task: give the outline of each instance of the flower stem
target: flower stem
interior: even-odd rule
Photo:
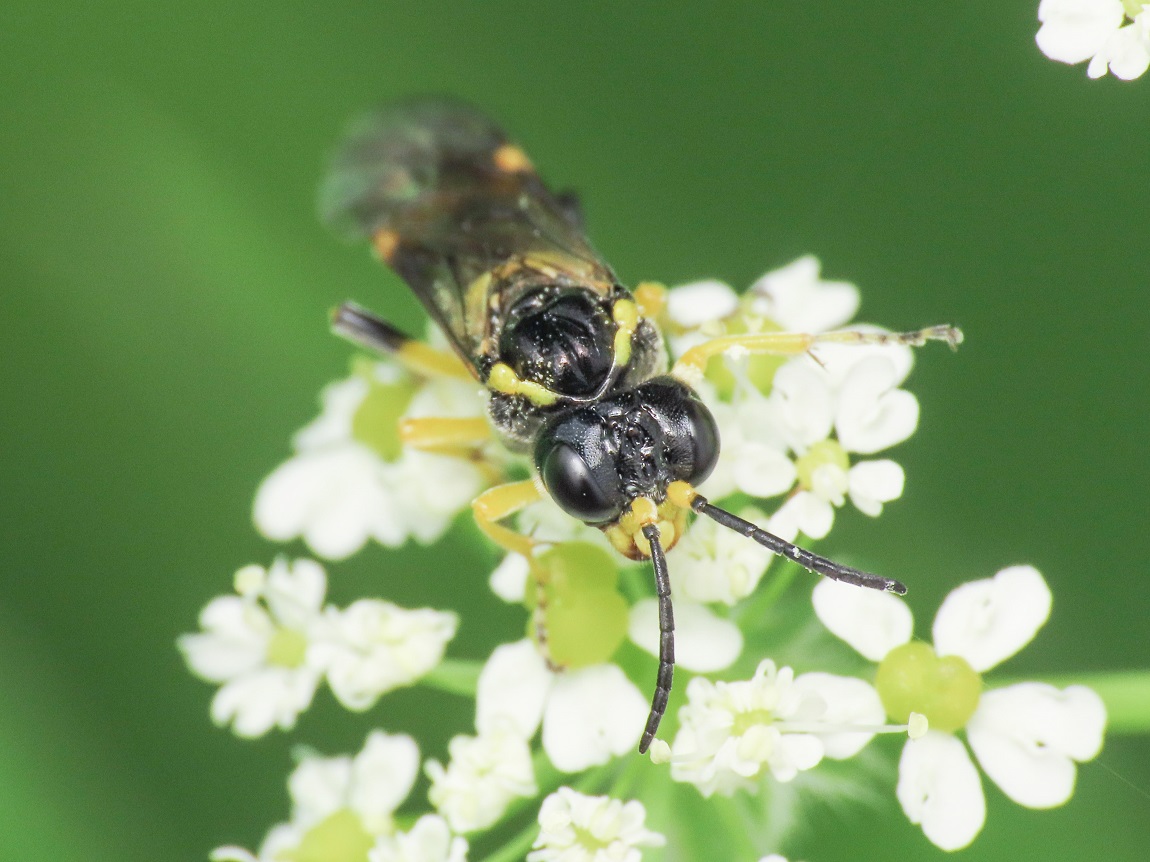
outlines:
[[[470,698],[476,698],[478,679],[483,666],[481,662],[455,659],[444,659],[440,664],[419,680],[420,683],[431,688]]]
[[[1075,684],[1089,687],[1101,697],[1107,709],[1107,732],[1111,734],[1150,734],[1150,670],[1131,670],[1042,676],[1036,680],[1062,688]],[[996,688],[1023,681],[1018,679],[1000,680],[996,678],[991,683]]]

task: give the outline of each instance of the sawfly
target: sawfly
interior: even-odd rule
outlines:
[[[405,443],[417,446],[477,445],[493,432],[511,451],[531,456],[534,478],[497,486],[477,497],[473,507],[479,527],[502,547],[531,556],[538,542],[499,523],[547,494],[570,516],[601,529],[621,555],[651,562],[658,599],[660,633],[659,666],[650,712],[638,750],[645,753],[655,736],[673,683],[674,623],[666,555],[688,528],[688,513],[707,517],[815,573],[858,586],[904,594],[904,584],[831,561],[784,540],[710,503],[696,488],[712,472],[720,453],[719,431],[712,414],[693,389],[710,359],[732,348],[796,356],[823,342],[921,344],[930,339],[957,343],[962,333],[948,325],[910,332],[759,333],[723,336],[690,349],[672,363],[656,320],[664,302],[664,289],[649,282],[628,290],[587,242],[575,198],[550,192],[526,155],[484,114],[461,101],[423,98],[376,110],[355,123],[336,152],[321,192],[322,217],[346,236],[365,239],[410,288],[449,341],[455,356],[413,339],[357,304],[345,303],[333,315],[333,329],[356,344],[392,355],[419,374],[468,374],[488,390],[488,428],[476,429],[474,419],[419,419],[405,428]]]

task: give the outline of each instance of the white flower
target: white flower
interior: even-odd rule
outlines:
[[[735,291],[725,283],[715,280],[704,280],[675,287],[667,292],[667,315],[676,324],[686,329],[693,329],[710,322],[719,320],[732,314],[738,309],[739,298]]]
[[[1049,59],[1075,65],[1091,58],[1100,52],[1107,40],[1120,26],[1124,18],[1124,10],[1122,0],[1042,0],[1038,8],[1038,20],[1043,23],[1036,35],[1036,44]]]
[[[783,494],[793,486],[797,475],[794,463],[788,455],[786,444],[777,429],[774,409],[768,400],[745,376],[745,363],[728,363],[740,381],[733,403],[719,400],[703,380],[696,388],[716,420],[722,445],[722,454],[714,471],[700,486],[700,490],[713,499],[721,499],[737,491],[756,497],[765,498]]]
[[[535,781],[530,749],[525,738],[510,727],[502,726],[488,730],[477,737],[455,736],[449,744],[450,764],[445,768],[435,760],[427,762],[426,772],[431,781],[429,797],[436,809],[458,834],[484,829],[498,821],[513,798],[534,796],[538,791]]]
[[[732,606],[753,593],[775,555],[771,551],[708,519],[698,518],[671,552],[670,573],[677,608],[681,596],[697,602],[720,602]],[[761,526],[765,526],[765,517],[757,510],[749,507],[736,513],[741,517]]]
[[[528,862],[639,862],[641,855],[640,846],[663,846],[665,837],[645,828],[646,811],[642,803],[634,800],[626,802],[604,796],[586,796],[568,787],[561,787],[544,800],[539,813],[540,833],[527,857]]]
[[[453,836],[443,818],[433,815],[423,815],[408,832],[399,832],[393,835],[381,836],[368,854],[368,862],[466,862],[468,843],[464,838]]]
[[[753,312],[769,318],[788,331],[817,333],[833,329],[849,321],[857,310],[859,303],[859,291],[852,283],[822,280],[820,276],[821,264],[818,258],[812,255],[806,255],[781,268],[767,273],[751,286],[750,293],[754,297],[751,307]]]
[[[418,774],[419,752],[415,741],[407,735],[372,731],[361,750],[355,757],[306,757],[289,777],[289,792],[293,802],[292,824],[308,828],[346,810],[353,813],[364,830],[372,835],[389,834],[394,828],[393,813],[408,796]]]
[[[408,610],[382,600],[361,599],[342,610],[330,606],[325,612],[323,641],[315,646],[316,657],[326,669],[327,681],[336,697],[349,709],[360,711],[370,708],[381,695],[395,688],[411,684],[438,665],[458,625],[457,614],[428,609]]]
[[[840,758],[854,755],[874,734],[864,731],[844,731],[846,727],[873,728],[882,721],[883,709],[874,690],[861,680],[822,674],[805,674],[796,678],[790,668],[777,669],[772,661],[763,661],[750,681],[713,682],[701,676],[691,680],[687,689],[688,703],[679,711],[680,729],[673,743],[671,773],[673,779],[694,784],[706,798],[715,793],[730,795],[737,789],[755,789],[767,771],[779,781],[789,782],[801,771],[813,768],[826,756]]]
[[[1150,5],[1143,5],[1142,10],[1129,25],[1122,27],[1109,35],[1101,50],[1092,58],[1087,70],[1089,77],[1096,78],[1103,76],[1108,70],[1120,79],[1131,80],[1139,77],[1150,68]]]
[[[496,648],[480,675],[477,694],[476,725],[481,735],[500,727],[511,727],[524,739],[530,739],[542,722],[542,740],[544,748],[555,767],[565,772],[576,772],[605,763],[612,757],[626,754],[638,743],[648,710],[645,698],[616,665],[602,664],[556,673],[550,672],[532,641],[524,640]]]
[[[483,476],[470,460],[398,446],[397,423],[400,417],[462,417],[483,415],[483,405],[475,385],[453,380],[414,381],[390,363],[374,363],[369,377],[361,373],[329,385],[322,394],[323,413],[294,437],[295,455],[275,469],[264,481],[257,492],[253,513],[257,528],[267,537],[281,542],[301,537],[317,555],[339,560],[358,551],[370,537],[388,547],[398,547],[410,537],[426,544],[439,538],[454,518],[484,486]],[[384,427],[360,431],[365,439],[357,438],[357,417],[382,415]],[[391,436],[397,451],[387,459],[373,446],[373,435]],[[372,425],[366,418],[359,424]]]
[[[489,585],[493,593],[507,603],[520,603],[524,601],[530,572],[530,564],[527,558],[518,553],[512,552],[505,555],[502,561],[493,571],[489,578]]]
[[[313,561],[302,559],[290,564],[281,557],[267,570],[251,565],[236,572],[237,595],[216,597],[203,609],[199,620],[203,633],[184,635],[177,641],[191,670],[205,680],[222,684],[212,701],[211,714],[216,725],[231,724],[235,734],[246,737],[260,736],[276,725],[282,729],[293,727],[299,714],[309,706],[322,675],[322,666],[314,653],[313,646],[327,581],[322,567]]]
[[[732,621],[718,616],[704,605],[681,599],[674,602],[675,632],[675,657],[677,666],[698,673],[709,673],[725,669],[735,662],[741,654],[744,642],[741,630]],[[639,600],[630,610],[629,637],[637,645],[652,655],[658,656],[660,647],[660,627],[657,598]]]
[[[380,837],[395,835],[394,813],[410,792],[418,773],[419,751],[411,737],[375,731],[369,735],[362,750],[354,758],[306,756],[289,777],[288,786],[293,805],[290,821],[272,827],[257,856],[241,848],[230,846],[218,848],[211,857],[218,862],[276,862],[289,858],[313,858],[322,847],[340,846],[352,856],[358,853],[363,858]],[[413,839],[409,842],[400,842],[400,847],[418,845],[421,839]],[[448,862],[456,862],[461,856],[446,856]],[[440,862],[439,857],[429,857],[428,862]]]
[[[901,466],[888,459],[850,463],[850,454],[871,455],[907,439],[917,427],[919,408],[914,395],[898,387],[909,370],[908,349],[890,345],[888,355],[861,350],[849,356],[830,350],[827,367],[820,367],[807,356],[791,360],[777,371],[769,399],[774,409],[775,424],[797,457],[796,468],[800,489],[773,517],[771,529],[789,533],[800,531],[814,538],[823,538],[833,525],[834,508],[843,505],[848,497],[863,514],[878,516],[884,504],[901,496],[905,479]]]
[[[921,824],[928,839],[946,851],[964,848],[977,836],[985,821],[985,802],[978,775],[963,744],[951,733],[965,727],[968,743],[986,774],[1013,800],[1028,807],[1043,808],[1064,804],[1073,792],[1075,763],[1091,759],[1099,752],[1107,714],[1099,697],[1087,687],[1075,686],[1062,690],[1040,683],[1023,683],[983,692],[979,675],[1015,654],[1033,638],[1049,616],[1052,595],[1039,572],[1030,566],[1013,566],[988,579],[964,584],[950,593],[940,608],[933,625],[934,648],[911,642],[912,621],[904,603],[891,596],[823,580],[815,587],[814,608],[825,626],[871,660],[881,660],[876,684],[888,705],[897,701],[900,710],[921,703],[933,729],[921,739],[907,743],[900,762],[897,796],[910,821]],[[918,681],[908,690],[898,679]]]

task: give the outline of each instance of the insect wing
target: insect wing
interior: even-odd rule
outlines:
[[[446,100],[420,100],[378,110],[355,122],[335,156],[321,193],[321,214],[325,221],[349,238],[371,238],[381,254],[410,287],[471,368],[479,370],[492,316],[515,297],[499,295],[506,282],[497,275],[525,265],[544,267],[550,280],[607,290],[616,280],[582,235],[577,216],[545,187],[523,154],[489,118],[465,104]]]

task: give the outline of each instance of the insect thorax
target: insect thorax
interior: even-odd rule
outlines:
[[[661,333],[653,322],[642,318],[631,339],[631,356],[625,368],[614,370],[614,344],[617,327],[610,308],[617,299],[630,299],[630,292],[618,285],[608,296],[596,289],[560,284],[541,285],[520,296],[502,318],[497,337],[490,341],[496,353],[490,360],[507,364],[522,380],[533,382],[562,397],[555,405],[539,406],[523,396],[492,392],[488,410],[493,424],[511,450],[526,451],[532,445],[542,424],[555,413],[575,403],[592,400],[597,396],[629,389],[666,370],[667,360]]]

